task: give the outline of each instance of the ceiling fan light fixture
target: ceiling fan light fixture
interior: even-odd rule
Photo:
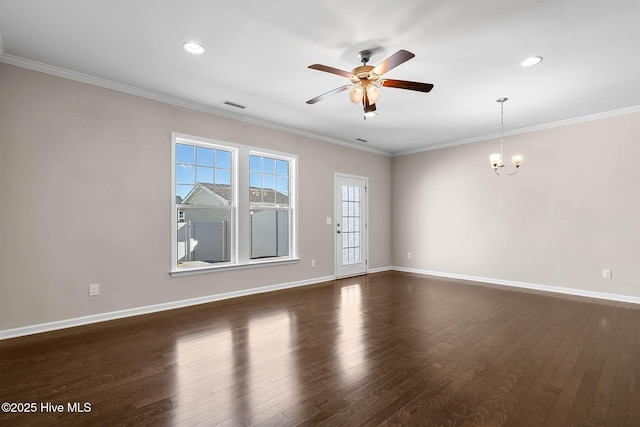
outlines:
[[[540,56],[533,56],[535,57],[531,57],[524,59],[526,60],[521,61],[520,65],[523,67],[529,67],[538,64],[544,59]]]
[[[364,107],[364,117],[373,117],[377,115],[375,103],[367,103]]]
[[[183,44],[183,48],[188,52],[192,54],[198,55],[203,54],[205,50],[203,46],[201,44],[194,42],[186,42]]]
[[[349,96],[352,102],[359,104],[362,103],[363,98],[364,94],[364,90],[361,84],[358,83],[353,85],[353,86],[349,91]]]
[[[367,96],[368,99],[371,104],[375,103],[378,99],[379,98],[381,93],[379,85],[378,85],[374,83],[369,83],[366,88]]]
[[[364,109],[365,118],[375,115],[375,104],[382,92],[381,86],[423,92],[429,92],[433,88],[433,84],[400,80],[381,78],[384,74],[416,56],[412,53],[401,49],[375,66],[366,65],[371,57],[372,51],[362,50],[359,55],[363,65],[356,67],[351,72],[320,64],[311,64],[308,68],[341,76],[348,79],[349,83],[306,101],[307,104],[314,104],[332,95],[347,91],[350,99],[354,103],[362,105]]]

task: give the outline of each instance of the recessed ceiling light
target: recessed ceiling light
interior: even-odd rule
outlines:
[[[187,52],[198,55],[204,53],[205,50],[203,46],[197,43],[193,42],[184,42],[183,47]]]
[[[522,61],[520,64],[523,67],[527,67],[535,65],[541,62],[544,59],[540,56],[533,56],[535,57],[530,57]]]

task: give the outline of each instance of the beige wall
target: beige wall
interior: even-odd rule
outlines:
[[[387,267],[391,259],[390,236],[391,158],[355,150],[272,129],[211,115],[0,63],[0,241],[0,330],[260,287],[309,280],[333,275],[333,227],[325,223],[326,217],[332,216],[334,171],[370,177],[370,268]],[[171,131],[296,154],[299,160],[299,263],[174,277],[170,277],[170,135]],[[100,283],[102,296],[88,298],[89,283]],[[311,259],[316,259],[316,267],[311,267]]]
[[[640,155],[640,113],[506,137],[505,154],[525,153],[525,163],[519,175],[495,177],[489,167],[488,154],[497,150],[496,140],[392,158],[363,152],[272,129],[211,115],[0,63],[0,292],[0,331],[20,327],[272,285],[310,280],[333,275],[333,227],[325,224],[326,217],[332,216],[334,171],[370,177],[370,268],[383,268],[390,265],[427,271],[512,281],[639,297],[638,264],[640,257],[640,169],[633,164]],[[174,277],[170,277],[170,135],[171,131],[296,154],[299,158],[299,263]],[[88,283],[101,283],[101,297],[88,298]],[[601,279],[602,268],[613,269],[613,280]]]
[[[496,140],[393,158],[393,262],[395,266],[444,273],[562,287],[636,297],[640,297],[640,168],[635,164],[640,155],[640,112],[626,115],[506,137],[505,155],[524,153],[525,159],[521,172],[514,176],[495,176],[489,166],[488,155],[500,149]],[[613,279],[602,279],[603,268],[613,269]]]

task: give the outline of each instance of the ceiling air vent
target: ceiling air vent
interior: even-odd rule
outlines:
[[[245,109],[247,107],[245,106],[234,102],[228,101],[223,101],[223,104],[229,106],[241,109]]]

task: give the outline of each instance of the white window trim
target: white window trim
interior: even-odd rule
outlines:
[[[298,159],[296,155],[194,136],[180,133],[172,132],[171,137],[171,255],[170,275],[192,274],[202,272],[256,267],[264,265],[290,263],[299,261],[298,253],[297,167]],[[197,146],[227,150],[232,152],[232,174],[231,178],[232,188],[231,261],[208,266],[177,268],[177,210],[175,180],[176,145],[180,143]],[[250,227],[250,208],[259,208],[250,205],[249,196],[249,158],[250,154],[267,156],[289,161],[289,207],[291,214],[291,219],[288,256],[254,260],[250,259],[251,242]]]

